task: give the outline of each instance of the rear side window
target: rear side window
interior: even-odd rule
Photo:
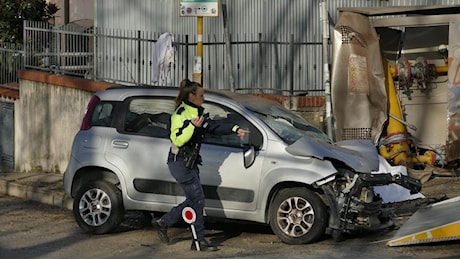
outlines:
[[[170,119],[175,107],[175,102],[173,98],[160,98],[138,97],[127,100],[127,109],[123,126],[124,127],[123,132],[162,138],[169,138],[170,128]]]
[[[110,127],[112,124],[113,115],[114,109],[117,103],[118,102],[100,102],[98,103],[97,103],[93,110],[91,114],[90,121],[91,126],[101,126]]]

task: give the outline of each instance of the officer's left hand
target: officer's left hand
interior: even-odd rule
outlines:
[[[191,119],[191,123],[196,127],[201,127],[205,119],[203,116],[199,116],[201,117],[196,117]]]
[[[237,135],[241,138],[239,139],[243,139],[243,138],[245,135],[246,134],[250,133],[250,131],[245,129],[239,128],[237,131]]]

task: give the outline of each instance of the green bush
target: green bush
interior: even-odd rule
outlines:
[[[23,20],[40,21],[48,21],[59,9],[54,3],[48,3],[44,0],[0,0],[0,42],[4,42],[23,43]]]

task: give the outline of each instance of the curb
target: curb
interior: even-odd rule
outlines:
[[[24,185],[11,182],[3,180],[0,180],[0,194],[4,194],[29,200],[35,201],[41,203],[59,207],[70,210],[72,211],[73,199],[68,197],[64,192],[51,191],[41,188],[36,187],[29,185]]]

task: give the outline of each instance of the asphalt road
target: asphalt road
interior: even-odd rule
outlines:
[[[55,207],[0,194],[0,258],[354,258],[460,258],[460,252],[459,241],[453,241],[445,243],[397,247],[386,247],[385,242],[393,237],[395,230],[386,230],[376,233],[370,233],[347,236],[345,241],[335,242],[329,237],[325,237],[318,243],[294,246],[281,243],[267,226],[251,223],[211,221],[207,220],[207,231],[208,239],[219,246],[220,250],[216,252],[195,252],[190,250],[191,238],[191,232],[185,224],[176,226],[170,229],[170,235],[173,241],[173,245],[165,245],[160,242],[154,229],[150,226],[149,221],[144,215],[136,212],[128,214],[122,227],[112,234],[100,235],[89,235],[82,232],[75,222],[70,210]]]

